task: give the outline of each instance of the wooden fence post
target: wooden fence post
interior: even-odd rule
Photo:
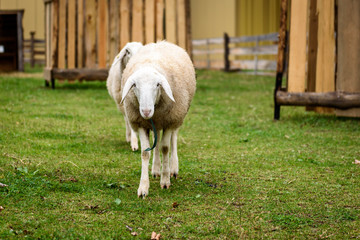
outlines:
[[[207,52],[206,56],[207,64],[207,69],[210,69],[211,67],[210,60],[209,45],[209,39],[206,39],[206,48]]]
[[[283,73],[284,69],[285,61],[285,50],[287,43],[287,14],[288,0],[282,0],[281,3],[281,9],[280,24],[279,37],[278,50],[277,67],[276,78],[274,94],[274,120],[279,120],[280,116],[280,104],[277,103],[276,95],[277,91],[281,90]]]
[[[255,50],[256,48],[255,53],[255,58],[254,56],[255,60],[254,58],[255,62],[255,70],[254,74],[257,75],[258,65],[258,54],[259,42],[259,38],[260,37],[256,36],[256,41]]]
[[[229,54],[230,50],[229,52],[229,37],[227,33],[224,33],[224,71],[228,72],[229,70],[230,72],[230,67]]]
[[[30,58],[31,68],[34,68],[35,63],[35,59],[34,44],[34,40],[35,40],[34,38],[35,32],[33,31],[30,32],[31,37],[30,48],[30,53],[31,57]]]

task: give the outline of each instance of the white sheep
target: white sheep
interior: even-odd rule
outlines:
[[[138,150],[138,140],[135,132],[132,130],[128,120],[127,120],[122,104],[120,104],[121,100],[121,80],[122,74],[130,58],[136,54],[139,49],[144,45],[138,42],[130,42],[132,43],[127,43],[124,47],[114,59],[108,75],[107,82],[107,88],[110,95],[114,100],[118,108],[124,115],[126,126],[126,141],[131,143],[131,147],[133,151]]]
[[[153,157],[152,176],[161,176],[160,183],[162,188],[170,188],[170,176],[178,176],[177,135],[189,108],[196,89],[196,81],[194,67],[187,53],[181,48],[173,44],[163,41],[164,42],[152,43],[144,46],[130,59],[126,68],[123,73],[122,84],[122,101],[124,104],[125,114],[132,128],[139,133],[141,148],[141,156],[142,162],[141,177],[138,192],[138,197],[144,197],[148,195],[149,185],[149,179],[148,168],[150,156],[150,152],[144,150],[150,147],[149,138],[149,133],[152,128],[150,118],[154,123],[157,131],[157,135],[160,136],[160,131],[163,130],[162,138],[160,144],[156,146]],[[163,157],[161,173],[160,170],[160,146]],[[169,164],[169,158],[170,142],[171,144],[171,158]]]

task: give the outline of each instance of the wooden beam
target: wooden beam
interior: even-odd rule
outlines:
[[[185,0],[185,7],[186,25],[186,49],[188,53],[189,54],[191,59],[193,59],[192,54],[192,37],[191,20],[191,11],[190,0]]]
[[[50,49],[51,53],[51,63],[49,67],[49,68],[53,68],[56,67],[58,62],[57,63],[58,57],[57,59],[58,51],[58,47],[59,27],[59,2],[58,0],[54,0],[52,3],[51,12],[52,16],[51,17],[52,21],[51,32],[51,45]]]
[[[124,0],[120,1],[120,25],[121,23],[120,30],[120,49],[122,49],[130,40],[130,4],[129,0]],[[112,61],[113,59],[111,58],[110,60]]]
[[[285,61],[286,57],[285,56],[287,41],[287,15],[288,1],[286,0],[281,0],[281,6],[280,27],[279,32],[278,53],[277,59],[276,76],[275,82],[274,97],[274,120],[279,120],[280,118],[280,106],[277,102],[276,93],[281,89],[282,85],[282,81],[284,69]]]
[[[177,27],[178,45],[181,47],[186,50],[186,11],[185,0],[177,0]]]
[[[336,85],[337,91],[360,92],[360,13],[360,0],[342,0],[338,2],[338,28],[337,26],[338,37],[337,72],[338,70]],[[335,114],[342,116],[360,117],[360,109],[350,109],[352,110],[342,111],[337,110]]]
[[[150,43],[155,41],[155,0],[145,0],[145,43]]]
[[[119,10],[117,7],[117,1],[115,0],[110,0],[110,8],[109,15],[110,13],[109,20],[110,18],[109,25],[109,51],[109,56],[111,63],[115,57],[119,52],[119,46],[117,45],[121,44],[117,42],[119,33],[118,32],[119,28],[118,23],[118,18]]]
[[[95,68],[96,66],[96,14],[96,6],[96,0],[87,0],[86,3],[86,26],[85,37],[86,55],[86,59],[85,63],[87,68]]]
[[[98,54],[98,67],[101,68],[106,68],[107,58],[108,54],[107,53],[107,46],[108,34],[107,36],[108,30],[108,11],[107,13],[108,7],[107,0],[98,0],[98,37],[97,35],[98,43],[98,48],[97,46],[98,51],[97,56]],[[116,19],[118,20],[118,16]]]
[[[77,16],[77,61],[77,66],[78,68],[82,68],[84,65],[84,0],[78,0]]]
[[[318,22],[317,5],[317,0],[310,0],[309,4],[309,10],[308,39],[308,60],[307,69],[308,67],[307,74],[307,85],[306,90],[309,92],[315,92],[316,75],[317,43]]]
[[[163,40],[164,38],[164,0],[155,0],[156,2],[156,41]]]
[[[67,38],[67,64],[67,68],[71,69],[76,67],[75,66],[76,61],[75,56],[76,50],[75,46],[76,42],[75,43],[76,37],[76,11],[76,0],[68,0],[68,8],[67,6],[68,12],[68,17]]]
[[[230,51],[229,46],[229,37],[227,33],[224,33],[224,71],[228,72],[230,69],[230,62],[229,55]]]
[[[291,5],[291,22],[290,31],[289,64],[288,87],[289,92],[305,92],[306,72],[306,58],[307,48],[306,44],[307,38],[307,29],[306,25],[308,14],[308,1],[300,0],[292,0]]]
[[[336,63],[335,54],[335,4],[334,0],[317,0],[318,24],[318,47],[317,51],[316,72],[316,81],[315,88],[316,92],[328,92],[335,91],[335,61]],[[316,108],[316,112],[331,113],[334,111],[332,109]]]
[[[303,92],[293,93],[282,91],[277,91],[276,95],[277,103],[281,105],[302,106],[315,106],[332,107],[342,109],[347,109],[356,107],[360,107],[360,93],[338,92],[327,92],[321,93],[307,92]]]
[[[59,21],[58,25],[59,29],[58,42],[58,56],[57,67],[63,69],[66,67],[65,57],[66,51],[65,53],[66,47],[66,0],[59,0],[59,6],[58,4],[59,10]]]
[[[167,41],[172,43],[177,44],[176,27],[176,0],[165,0],[165,13],[166,23],[165,21],[166,29],[166,39]]]
[[[133,3],[132,14],[132,34],[131,41],[142,42],[143,44],[144,40],[144,36],[143,19],[143,1],[141,0],[133,0],[132,3]]]
[[[54,68],[56,69],[52,69],[52,74],[53,78],[61,80],[85,80],[89,81],[100,80],[106,80],[108,75],[108,69],[58,69]]]

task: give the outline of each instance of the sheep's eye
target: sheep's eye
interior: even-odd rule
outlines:
[[[136,84],[133,84],[132,87],[136,88]]]

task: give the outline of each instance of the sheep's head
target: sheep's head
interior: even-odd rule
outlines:
[[[154,107],[158,102],[160,98],[162,88],[166,94],[171,100],[175,102],[172,92],[171,88],[165,76],[160,73],[155,69],[151,67],[143,67],[132,74],[127,80],[124,86],[122,96],[121,104],[131,89],[133,91],[138,101],[139,105],[139,111],[141,115],[144,119],[151,119],[155,111]]]

